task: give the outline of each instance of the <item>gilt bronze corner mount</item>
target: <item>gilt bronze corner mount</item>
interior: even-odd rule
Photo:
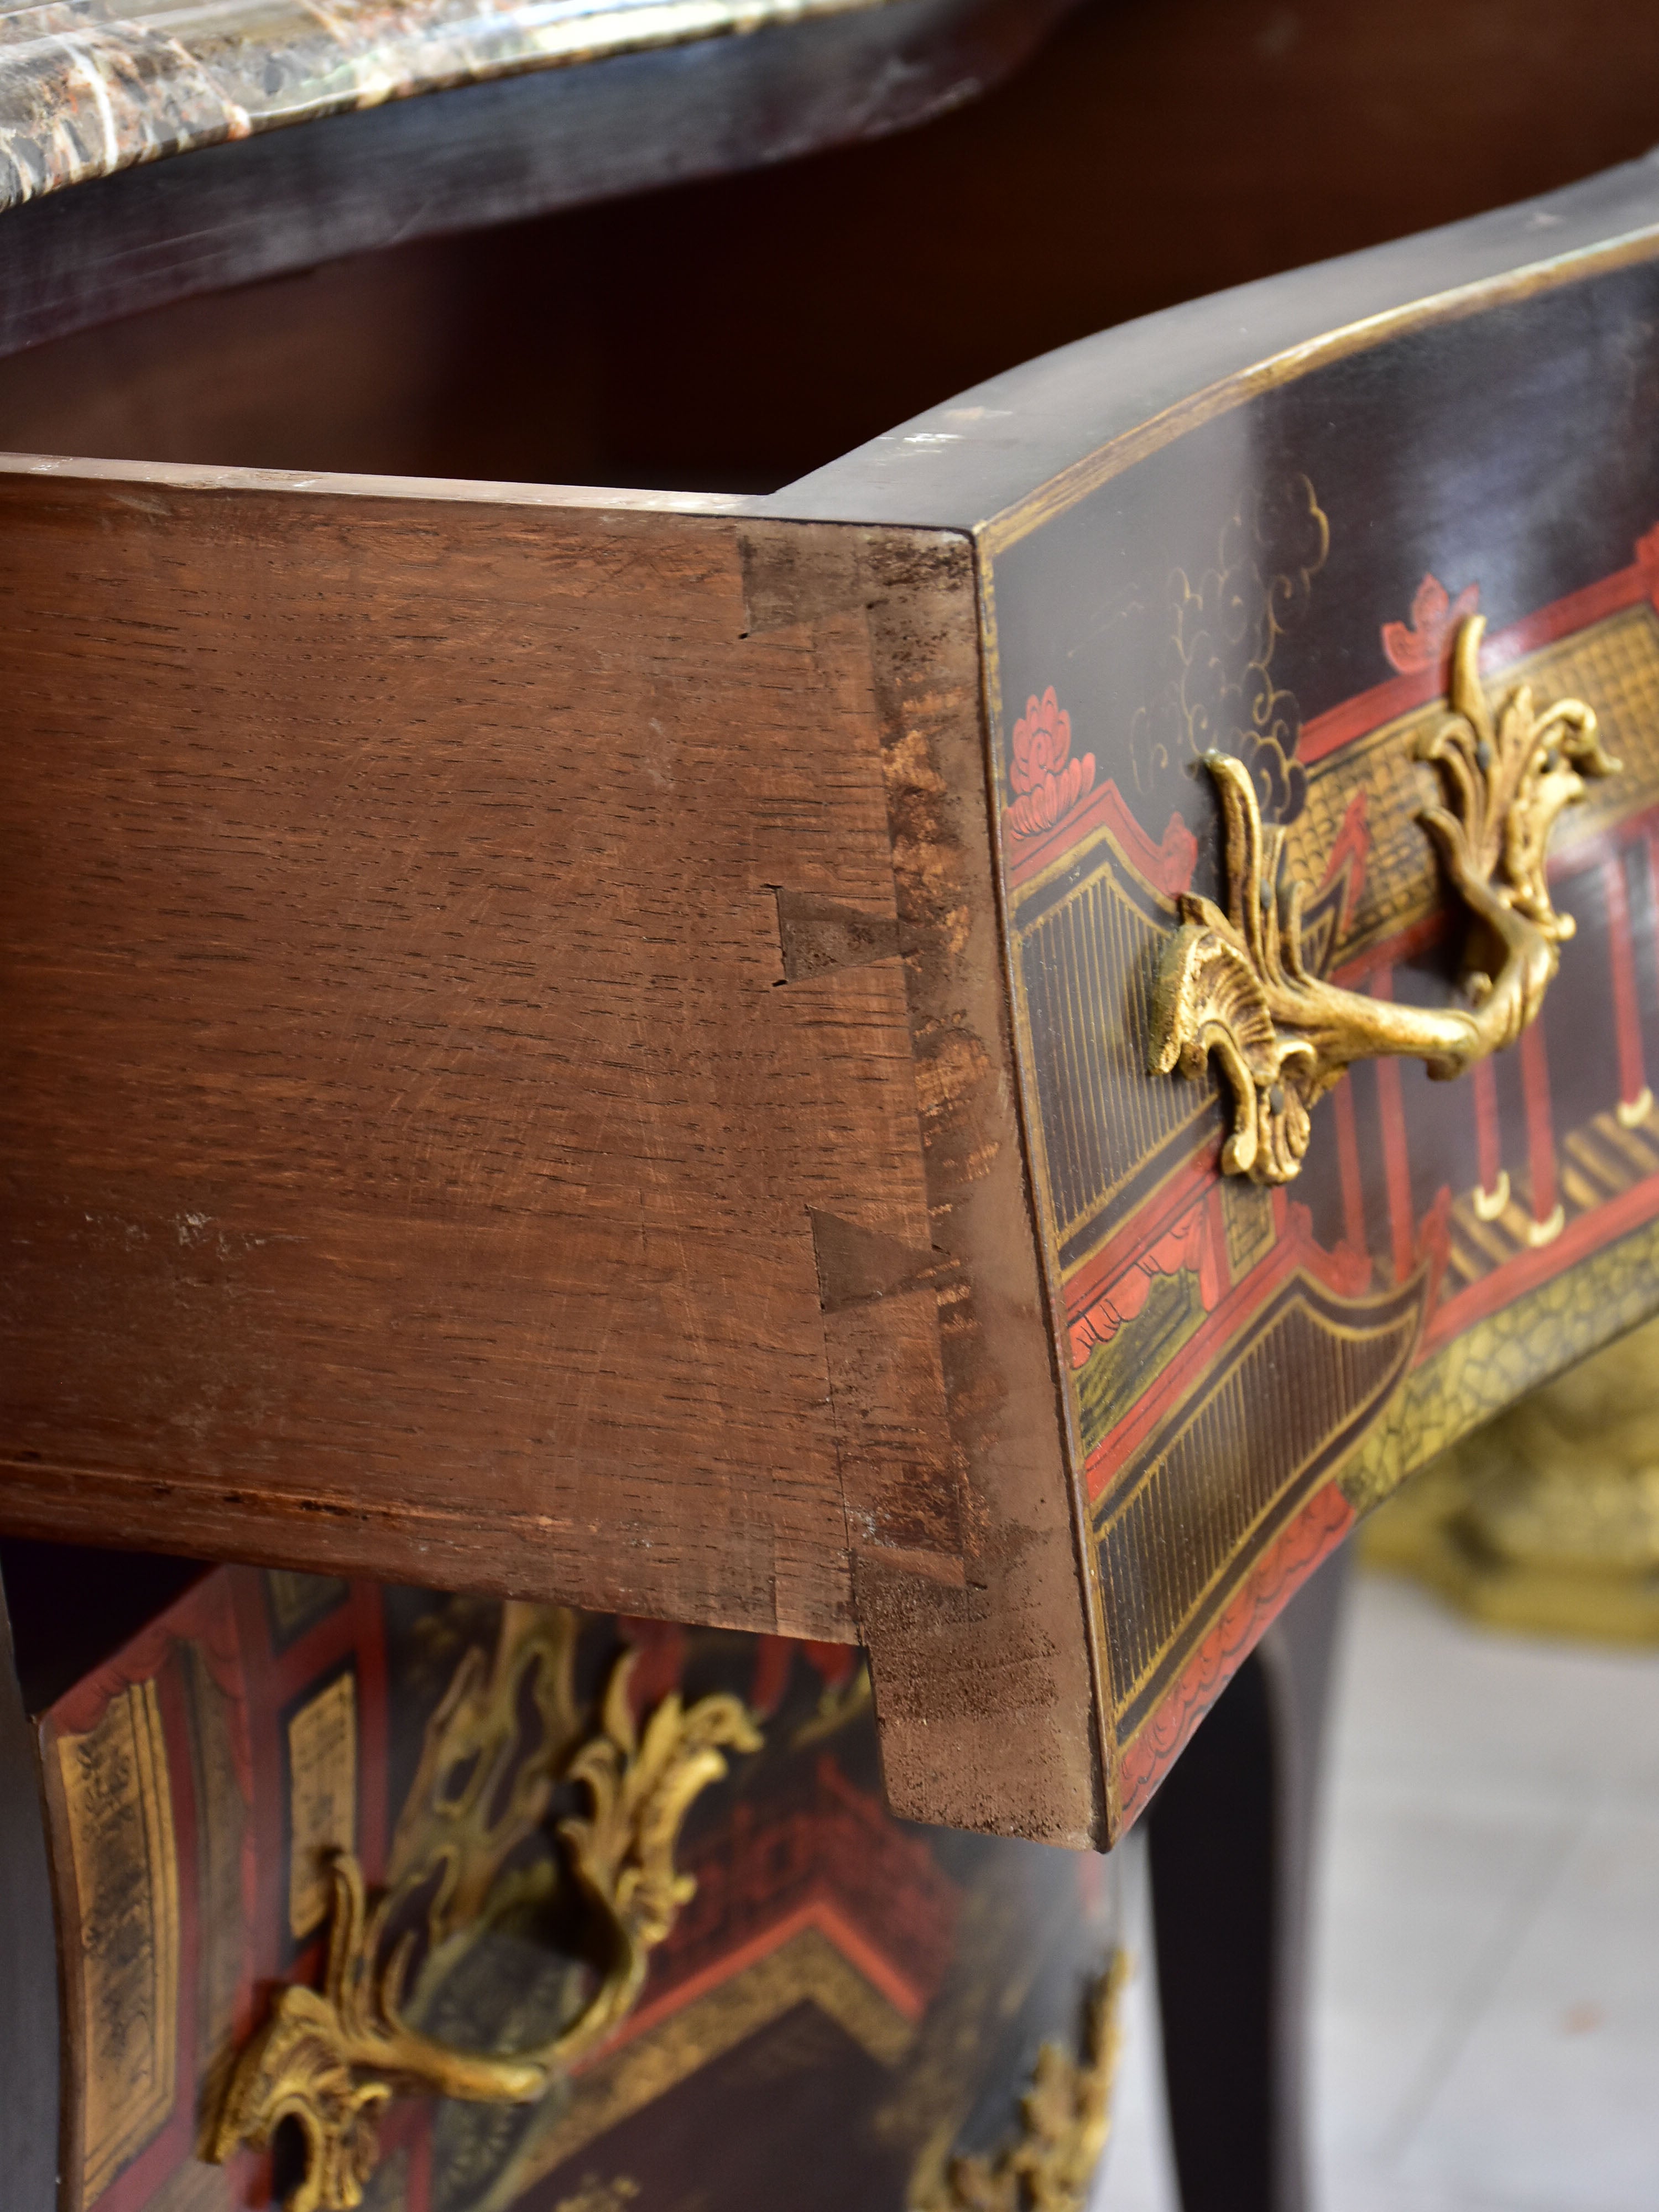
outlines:
[[[332,1907],[323,1987],[285,1986],[234,2069],[207,2154],[221,2162],[244,2143],[264,2148],[289,2121],[304,2139],[304,2171],[283,2212],[354,2212],[378,2160],[377,2122],[393,2096],[411,2092],[483,2103],[532,2103],[626,2018],[639,1998],[652,1949],[665,1938],[696,1885],[673,1863],[681,1828],[694,1799],[726,1771],[726,1752],[759,1750],[762,1739],[741,1700],[723,1693],[686,1706],[672,1693],[637,1728],[629,1692],[635,1654],[626,1651],[611,1671],[597,1730],[582,1733],[571,1687],[574,1618],[561,1610],[507,1605],[494,1661],[471,1649],[428,1729],[420,1770],[394,1842],[387,1885],[371,1904],[356,1858],[342,1851],[331,1862]],[[486,1918],[499,1884],[516,1893],[513,1855],[544,1816],[556,1784],[580,1784],[587,1800],[586,1814],[561,1820],[556,1832],[577,1893],[598,1983],[578,2015],[545,2044],[503,2055],[452,2049],[410,2026],[404,2012],[417,1934],[436,1952]],[[526,1698],[539,1711],[540,1749],[513,1765]],[[405,1925],[410,1908],[425,1901],[416,1928]]]
[[[1559,814],[1583,792],[1585,778],[1616,773],[1620,765],[1601,749],[1594,710],[1575,699],[1536,708],[1529,685],[1515,688],[1494,714],[1480,685],[1477,662],[1485,623],[1476,616],[1462,623],[1454,647],[1449,712],[1419,747],[1419,757],[1440,769],[1445,799],[1419,815],[1473,924],[1463,1004],[1433,1009],[1401,1005],[1340,988],[1306,967],[1301,936],[1306,885],[1278,886],[1285,830],[1263,828],[1252,782],[1238,760],[1213,751],[1205,757],[1221,797],[1225,833],[1226,910],[1191,894],[1181,899],[1182,925],[1166,945],[1155,986],[1149,1040],[1150,1072],[1199,1076],[1213,1055],[1233,1092],[1232,1127],[1221,1152],[1224,1171],[1274,1185],[1297,1175],[1309,1145],[1310,1109],[1356,1060],[1391,1055],[1421,1058],[1434,1078],[1450,1079],[1515,1040],[1537,1014],[1574,921],[1552,907],[1545,865],[1547,840]]]
[[[1082,2054],[1075,2057],[1053,2040],[1042,2045],[1030,2087],[1021,2100],[1018,2133],[994,2157],[974,2155],[954,2158],[939,2184],[917,2203],[916,2212],[1085,2212],[1110,2129],[1112,2090],[1122,2043],[1121,2002],[1129,1974],[1129,1961],[1119,1950],[1089,1995]]]

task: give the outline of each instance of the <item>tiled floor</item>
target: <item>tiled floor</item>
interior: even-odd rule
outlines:
[[[1407,1583],[1361,1578],[1343,1648],[1322,1865],[1316,2009],[1316,2212],[1655,2212],[1659,2204],[1659,1653],[1624,1655],[1476,1631]],[[1146,1974],[1131,1990],[1117,2124],[1095,2212],[1176,2212],[1152,2048],[1156,2028]]]

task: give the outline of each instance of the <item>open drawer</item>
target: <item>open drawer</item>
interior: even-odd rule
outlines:
[[[1659,796],[1659,169],[1642,163],[1540,202],[1134,323],[989,381],[778,491],[659,491],[22,455],[0,462],[5,1223],[0,1521],[6,1528],[866,1646],[892,1803],[915,1818],[1085,1844],[1121,1834],[1264,1625],[1367,1507],[1458,1432],[1659,1305],[1652,823]],[[28,404],[50,412],[50,349]]]

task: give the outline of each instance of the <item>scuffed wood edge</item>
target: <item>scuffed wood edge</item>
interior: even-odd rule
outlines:
[[[638,1583],[599,1567],[577,1533],[567,1549],[560,1540],[572,1524],[551,1515],[496,1514],[482,1528],[477,1510],[460,1506],[453,1513],[321,1494],[279,1493],[205,1477],[0,1457],[4,1534],[38,1540],[83,1544],[96,1548],[155,1550],[216,1563],[227,1559],[227,1518],[234,1516],[236,1563],[329,1575],[361,1575],[368,1547],[376,1578],[485,1597],[569,1604],[585,1611],[637,1613],[651,1596]],[[696,1625],[772,1633],[749,1613],[730,1613],[717,1603],[706,1607]],[[851,1641],[851,1631],[826,1621],[814,1624],[821,1638]],[[502,1568],[503,1536],[516,1547],[523,1571]]]
[[[698,515],[758,514],[767,512],[767,501],[750,495],[609,487],[244,467],[228,465],[133,461],[0,452],[0,476],[36,477],[146,489],[223,492],[240,496],[252,491],[357,499],[372,498],[616,512],[623,514],[675,513]]]
[[[1032,1233],[1047,1314],[1058,1419],[1066,1456],[1076,1576],[1087,1622],[1091,1711],[1100,1793],[1096,1841],[1101,1850],[1111,1850],[1122,1836],[1121,1771],[1092,1511],[1070,1376],[1065,1370],[1070,1357],[1069,1327],[1057,1255],[1032,1174],[1026,1185]],[[1004,727],[993,556],[985,532],[974,533],[982,707],[987,733],[984,755],[987,831],[995,881],[999,946],[1011,1023],[1017,994],[1014,965],[1017,955],[1004,889],[1007,880],[1003,810],[1006,796],[999,738]],[[1032,1128],[1041,1111],[1032,1071],[1015,1045],[1011,1048],[1012,1093],[1027,1164],[1040,1157],[1041,1138]]]
[[[918,1375],[910,1409],[927,1464],[915,1470],[937,1510],[908,1549],[858,1523],[856,1484],[849,1491],[849,1542],[860,1636],[870,1655],[888,1791],[895,1811],[912,1819],[1085,1848],[1104,1841],[1105,1813],[1095,1723],[1087,1601],[1078,1565],[1060,1393],[1016,1103],[1016,1077],[992,859],[974,551],[957,533],[848,528],[842,594],[860,599],[869,631],[912,1041],[931,1244],[927,1251],[840,1243],[829,1265],[820,1234],[820,1273],[840,1438],[848,1462],[862,1453],[872,1394],[855,1381],[925,1314],[936,1345],[949,1463],[940,1463]],[[782,619],[791,592],[756,546],[749,556],[750,621]],[[862,1342],[844,1323],[848,1312],[862,1317]],[[953,1538],[965,1572],[951,1572]]]

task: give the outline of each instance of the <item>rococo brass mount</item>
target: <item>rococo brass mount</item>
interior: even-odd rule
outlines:
[[[305,2143],[305,2175],[288,2197],[284,2212],[353,2212],[378,2160],[377,2119],[394,2094],[409,2091],[483,2103],[531,2103],[628,2016],[641,1994],[651,1950],[665,1936],[696,1885],[673,1864],[680,1830],[693,1800],[726,1771],[725,1750],[758,1751],[761,1740],[744,1705],[730,1694],[708,1695],[688,1709],[672,1693],[636,1728],[629,1689],[635,1654],[624,1652],[609,1677],[598,1730],[583,1735],[571,1682],[576,1625],[568,1612],[508,1604],[493,1660],[471,1645],[428,1730],[422,1763],[392,1847],[386,1887],[371,1906],[357,1860],[343,1851],[331,1863],[333,1903],[323,1990],[286,1986],[236,2066],[207,2155],[221,2162],[244,2142],[265,2148],[285,2120],[296,2124]],[[501,2056],[451,2049],[409,2025],[404,2012],[419,1942],[439,1970],[486,1922],[560,1877],[549,1861],[526,1868],[520,1848],[543,1821],[559,1782],[580,1784],[589,1802],[586,1816],[564,1819],[556,1831],[577,1892],[598,1983],[578,2015],[545,2044]],[[524,1755],[526,1706],[536,1712],[535,1749]]]
[[[1085,2212],[1109,2132],[1113,2086],[1121,2047],[1121,2002],[1128,1978],[1128,1960],[1119,1951],[1090,1993],[1082,2058],[1073,2057],[1054,2041],[1045,2041],[1039,2051],[1031,2086],[1022,2099],[1018,2134],[994,2159],[976,2154],[954,2158],[939,2185],[919,2203],[915,2212]]]
[[[1419,757],[1441,769],[1448,804],[1427,806],[1419,816],[1474,922],[1463,977],[1468,1004],[1435,1009],[1399,1005],[1338,988],[1305,967],[1301,935],[1306,885],[1278,889],[1285,830],[1263,828],[1249,773],[1234,757],[1211,751],[1205,760],[1218,787],[1224,820],[1227,912],[1196,895],[1182,898],[1183,924],[1166,946],[1154,991],[1149,1049],[1151,1072],[1200,1075],[1212,1055],[1221,1063],[1233,1095],[1233,1128],[1222,1150],[1224,1171],[1284,1184],[1297,1174],[1310,1139],[1310,1109],[1356,1060],[1389,1055],[1422,1058],[1432,1077],[1449,1079],[1516,1039],[1537,1014],[1574,921],[1552,908],[1546,872],[1546,843],[1559,813],[1583,793],[1585,777],[1615,774],[1620,765],[1601,749],[1592,709],[1571,698],[1537,710],[1528,685],[1512,690],[1494,718],[1479,681],[1478,657],[1485,622],[1477,616],[1462,624],[1454,647],[1449,714],[1421,746]]]

